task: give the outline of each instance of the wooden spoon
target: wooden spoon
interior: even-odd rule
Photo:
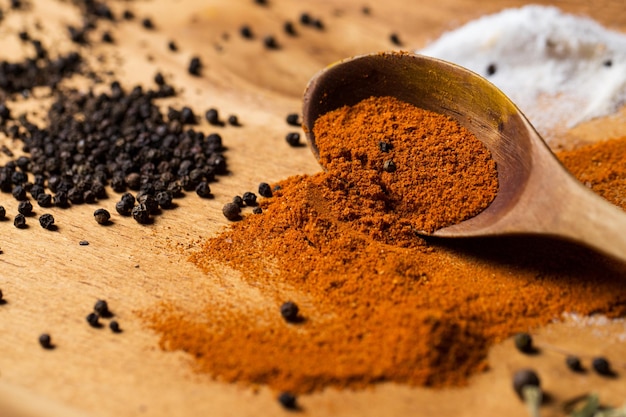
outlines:
[[[317,73],[310,81],[304,94],[303,111],[303,126],[315,156],[319,157],[313,129],[316,119],[325,113],[346,105],[352,105],[372,96],[392,96],[421,108],[450,116],[474,134],[490,150],[497,165],[499,184],[498,194],[489,207],[474,217],[454,225],[437,230],[431,235],[441,237],[469,237],[520,234],[539,234],[562,238],[581,243],[619,259],[626,260],[626,213],[595,194],[579,182],[562,166],[530,123],[508,97],[484,78],[462,67],[436,59],[408,53],[387,52],[354,57],[338,62]]]

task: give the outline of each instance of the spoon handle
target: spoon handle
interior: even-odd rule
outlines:
[[[527,214],[533,216],[536,222],[537,232],[555,235],[579,242],[622,261],[626,261],[626,212],[597,195],[564,171],[560,171],[556,181],[549,181],[550,189],[536,190],[531,194],[539,201],[526,207],[531,210]],[[542,188],[546,187],[545,177],[540,183]]]

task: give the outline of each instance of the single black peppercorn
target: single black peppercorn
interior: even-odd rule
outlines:
[[[178,47],[176,43],[173,41],[169,41],[168,44],[168,49],[173,52],[174,52],[178,51]]]
[[[300,144],[300,133],[296,132],[291,132],[286,135],[286,140],[289,145],[293,147],[299,146]]]
[[[245,204],[242,197],[240,196],[236,196],[234,197],[232,202],[236,204],[240,207],[244,207],[245,205]]]
[[[24,215],[20,213],[15,216],[14,222],[14,226],[17,228],[25,228],[26,226],[26,219]]]
[[[254,215],[255,214],[262,214],[263,212],[262,208],[257,206],[258,207],[254,207],[252,211]]]
[[[295,27],[295,25],[290,21],[286,21],[283,26],[284,32],[291,36],[296,36],[297,34]]]
[[[42,228],[49,230],[53,228],[55,221],[54,217],[50,214],[44,214],[40,216],[39,221],[40,224]]]
[[[243,37],[246,39],[250,39],[255,38],[251,29],[248,25],[245,25],[241,27],[239,31],[242,37]]]
[[[224,216],[229,220],[234,221],[240,219],[240,217],[241,209],[239,205],[235,203],[226,203],[223,207],[222,211]]]
[[[298,408],[297,405],[297,400],[295,395],[289,392],[281,392],[278,397],[278,402],[286,409],[290,410],[294,410]]]
[[[391,143],[382,141],[380,142],[379,143],[379,148],[381,152],[388,152],[392,150],[393,149],[393,145]]]
[[[159,207],[163,209],[169,209],[173,207],[173,196],[172,192],[168,191],[161,191],[156,194],[155,199]]]
[[[149,18],[144,18],[142,21],[142,26],[147,29],[154,29],[154,25],[151,19]]]
[[[143,194],[139,193],[137,198],[137,202],[141,205],[145,206],[149,214],[154,214],[158,213],[159,205],[154,196],[150,194]]]
[[[496,72],[497,68],[495,63],[492,63],[488,65],[486,71],[487,75],[490,76],[494,75]]]
[[[15,199],[19,201],[23,201],[27,198],[27,194],[26,191],[23,186],[19,185],[15,185],[17,186],[13,187],[12,194]]]
[[[5,302],[5,300],[3,298],[3,293],[1,289],[0,290],[0,304],[6,303]]]
[[[515,346],[520,352],[525,353],[531,353],[534,351],[533,344],[532,336],[527,333],[517,333],[514,337],[514,342]]]
[[[52,206],[52,195],[51,195],[47,193],[41,193],[36,197],[37,203],[40,207],[46,208]]]
[[[397,168],[395,162],[392,160],[387,160],[383,163],[383,167],[384,171],[388,172],[392,172],[396,171]]]
[[[228,118],[228,123],[232,126],[241,126],[237,116],[235,115],[230,115]]]
[[[208,198],[212,196],[211,191],[209,185],[206,181],[202,181],[196,186],[195,190],[198,196],[199,196],[203,198]]]
[[[190,107],[186,106],[182,108],[180,115],[180,119],[181,123],[186,124],[195,124],[196,122],[196,117],[193,111]]]
[[[89,324],[91,327],[95,327],[96,328],[101,327],[101,325],[99,321],[99,317],[98,314],[92,312],[86,316],[86,320]]]
[[[33,212],[33,206],[30,201],[26,200],[27,201],[20,201],[18,205],[17,206],[17,211],[25,216],[30,216]]]
[[[536,372],[530,369],[523,369],[518,371],[514,374],[513,381],[513,388],[519,397],[523,399],[523,389],[527,386],[531,386],[540,387],[540,380]]]
[[[300,126],[299,115],[296,113],[291,113],[286,116],[286,123],[292,126]]]
[[[134,220],[141,224],[146,224],[150,222],[150,214],[145,204],[138,204],[137,206],[133,207],[132,211],[131,209],[131,214]]]
[[[248,206],[254,206],[258,203],[256,203],[257,198],[256,194],[255,194],[251,192],[245,192],[242,197],[244,204]]]
[[[4,219],[6,215],[6,208],[5,210],[4,206],[0,206],[0,220]]]
[[[602,357],[595,357],[592,361],[592,367],[598,374],[606,376],[611,376],[613,373],[609,362],[606,358]]]
[[[113,316],[112,315],[109,309],[108,304],[105,300],[100,299],[99,298],[94,305],[94,312],[98,314],[99,316],[104,318],[109,317]]]
[[[45,349],[50,349],[53,347],[50,334],[45,333],[40,335],[38,340],[39,340],[40,345]]]
[[[95,219],[98,224],[105,225],[109,223],[111,215],[110,214],[106,209],[100,208],[95,210],[93,215]]]
[[[263,42],[264,46],[268,49],[279,49],[279,45],[274,36],[271,35],[267,35],[269,36],[264,37]]]
[[[569,369],[575,372],[580,372],[583,370],[580,359],[577,357],[572,355],[568,355],[566,358],[566,364]]]
[[[300,23],[304,25],[309,25],[311,24],[313,20],[309,13],[303,12],[305,13],[301,13],[300,18]]]
[[[267,198],[272,197],[273,193],[271,188],[269,184],[264,182],[259,183],[258,191],[259,195],[260,195]]]
[[[392,33],[389,38],[392,43],[397,46],[402,46],[402,42],[401,41],[398,34],[394,33]]]
[[[163,75],[159,72],[154,76],[154,81],[157,85],[161,86],[165,84],[165,80]]]
[[[102,33],[102,41],[106,43],[113,43],[114,41],[112,36],[110,32],[106,31]]]
[[[133,12],[129,10],[124,10],[123,14],[123,18],[126,20],[131,20],[135,17]]]
[[[88,246],[89,244],[89,242],[85,240],[81,240],[80,242],[79,240],[79,245],[82,246]]]
[[[112,332],[116,333],[120,333],[121,331],[121,329],[118,322],[114,320],[109,323],[109,327]]]
[[[188,68],[189,75],[190,74],[196,76],[200,76],[200,71],[202,67],[202,65],[199,57],[193,57],[190,61]]]
[[[210,109],[206,111],[205,116],[206,119],[209,124],[214,125],[220,125],[219,116],[219,112],[215,109]]]
[[[286,301],[288,302],[283,303],[280,308],[280,312],[283,318],[288,322],[298,322],[299,307],[295,303],[291,301]]]

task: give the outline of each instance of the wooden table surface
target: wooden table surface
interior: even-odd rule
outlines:
[[[283,138],[291,129],[284,123],[285,114],[300,111],[302,91],[311,75],[330,63],[352,55],[399,48],[390,43],[389,35],[397,32],[405,49],[419,48],[442,33],[481,15],[528,2],[515,0],[439,0],[435,2],[388,0],[383,3],[358,0],[269,0],[269,7],[258,6],[251,0],[148,0],[111,2],[117,12],[129,7],[138,17],[133,22],[103,23],[96,33],[109,26],[117,43],[113,46],[96,42],[82,51],[101,72],[110,71],[126,86],[149,85],[158,70],[182,93],[162,105],[191,105],[199,114],[214,106],[224,115],[237,114],[244,126],[213,128],[203,122],[200,127],[204,132],[218,131],[223,137],[232,174],[211,185],[216,199],[204,200],[191,196],[179,200],[180,207],[160,216],[152,226],[142,226],[114,212],[115,196],[98,204],[46,210],[54,214],[59,230],[52,232],[40,228],[31,217],[29,229],[19,231],[8,221],[0,222],[0,286],[7,302],[0,306],[0,416],[240,416],[279,415],[283,412],[269,389],[222,384],[192,371],[189,358],[182,353],[165,353],[158,348],[158,336],[146,328],[136,314],[162,300],[186,301],[192,311],[197,295],[231,296],[242,288],[221,286],[186,261],[186,251],[201,239],[215,234],[227,224],[220,207],[235,194],[254,189],[260,181],[276,181],[298,173],[314,173],[321,170],[307,148],[290,148]],[[544,347],[542,356],[528,357],[515,353],[511,340],[493,348],[489,358],[491,370],[474,378],[466,389],[433,390],[385,384],[363,391],[329,390],[300,398],[303,415],[370,416],[438,415],[443,416],[524,416],[528,414],[509,386],[512,372],[523,365],[542,369],[543,383],[555,401],[545,406],[544,415],[560,415],[561,401],[595,390],[607,404],[620,405],[626,400],[626,323],[618,322],[567,320],[533,332],[537,341]],[[25,53],[15,34],[24,28],[38,32],[44,43],[62,51],[70,48],[65,25],[80,23],[80,16],[70,1],[32,0],[30,12],[6,11],[0,26],[0,59],[15,60]],[[590,1],[551,2],[567,11],[587,14],[613,29],[626,31],[626,13],[621,0]],[[574,375],[564,370],[560,349],[589,356],[599,354],[624,359],[616,363],[618,381],[590,374]],[[626,133],[623,114],[574,128],[569,134],[577,140],[599,140]],[[124,331],[120,334],[91,328],[84,322],[96,299],[107,299]],[[282,30],[284,20],[296,21],[304,11],[321,18],[327,27],[323,31],[297,26],[301,35],[289,39]],[[47,92],[38,88],[35,100],[21,100],[14,107],[42,113]],[[98,226],[91,215],[100,205],[114,213],[110,227]],[[198,54],[205,65],[202,78],[192,77],[185,71],[190,58]],[[36,341],[41,332],[50,332],[57,347],[51,351],[43,350]],[[261,38],[273,33],[282,47],[274,52],[263,47]],[[15,214],[16,202],[9,194],[0,194],[0,204]],[[257,36],[254,40],[242,39],[237,29],[248,23]],[[141,17],[151,17],[156,25],[152,32],[140,27]],[[175,54],[167,49],[168,40],[175,40],[181,49]],[[19,146],[0,136],[0,141],[17,150]],[[361,11],[366,4],[372,10],[368,16]],[[77,244],[88,239],[88,247]]]

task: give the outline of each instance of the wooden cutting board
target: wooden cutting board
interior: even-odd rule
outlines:
[[[193,372],[188,357],[181,353],[163,353],[158,347],[158,336],[144,327],[135,313],[167,298],[192,304],[197,294],[217,294],[225,291],[186,261],[184,250],[226,226],[220,207],[236,194],[255,189],[260,181],[274,182],[294,174],[318,172],[320,168],[307,148],[289,148],[283,136],[293,130],[284,121],[286,114],[300,111],[302,92],[310,76],[329,63],[356,54],[400,48],[392,44],[388,36],[396,32],[406,49],[419,48],[445,31],[484,14],[527,3],[515,0],[440,0],[436,2],[393,0],[368,4],[361,0],[269,0],[269,7],[256,6],[252,0],[151,0],[130,2],[112,1],[116,11],[130,8],[137,15],[136,21],[101,25],[97,32],[110,28],[117,43],[113,47],[97,42],[83,52],[100,72],[113,71],[126,87],[139,83],[149,87],[158,70],[182,93],[163,104],[190,105],[199,113],[216,106],[224,116],[236,114],[242,127],[202,128],[206,132],[217,131],[224,137],[231,174],[211,185],[216,199],[206,201],[192,196],[179,200],[180,207],[159,217],[154,225],[142,226],[113,214],[113,226],[101,227],[93,219],[93,211],[101,205],[114,213],[114,197],[97,205],[83,205],[67,210],[51,209],[59,228],[54,232],[41,229],[31,217],[28,230],[17,230],[8,221],[0,222],[0,286],[8,303],[0,306],[0,416],[235,416],[278,415],[283,412],[268,389],[222,384]],[[596,323],[568,321],[538,330],[535,336],[546,353],[532,359],[516,353],[510,340],[494,348],[490,356],[491,371],[475,377],[466,389],[432,390],[387,384],[359,392],[331,390],[299,398],[305,415],[372,416],[438,415],[443,416],[507,415],[526,416],[526,411],[510,388],[511,374],[520,366],[531,366],[544,370],[544,384],[556,400],[545,407],[545,415],[560,415],[558,404],[565,399],[596,390],[607,404],[620,405],[626,400],[625,384],[589,374],[574,376],[563,369],[561,349],[588,355],[604,354],[624,360],[616,366],[623,379],[626,375],[626,324],[622,321]],[[70,48],[65,26],[81,22],[75,8],[63,0],[32,1],[29,12],[8,12],[0,26],[0,59],[15,60],[24,54],[15,34],[27,27],[59,51]],[[626,14],[621,0],[606,0],[589,3],[582,1],[552,1],[566,11],[587,14],[613,29],[626,31]],[[574,140],[591,141],[626,134],[623,115],[589,123],[570,132]],[[88,327],[84,318],[98,298],[107,299],[123,329],[122,335]],[[299,37],[285,37],[281,27],[286,20],[297,21],[302,11],[324,20],[325,31],[298,27]],[[23,100],[15,107],[43,113],[46,90],[36,90],[36,99]],[[202,78],[192,77],[185,72],[191,56],[199,55],[205,65]],[[50,332],[57,347],[54,351],[43,350],[36,341],[41,332]],[[268,51],[261,42],[264,35],[276,35],[281,49]],[[15,214],[17,204],[8,194],[0,194],[0,203]],[[239,27],[248,23],[256,35],[253,41],[239,36]],[[155,24],[153,32],[140,27],[142,17],[151,17]],[[173,54],[167,49],[167,42],[174,39],[181,50]],[[19,146],[2,137],[0,142],[18,151]],[[89,241],[89,246],[79,246],[81,240]]]

